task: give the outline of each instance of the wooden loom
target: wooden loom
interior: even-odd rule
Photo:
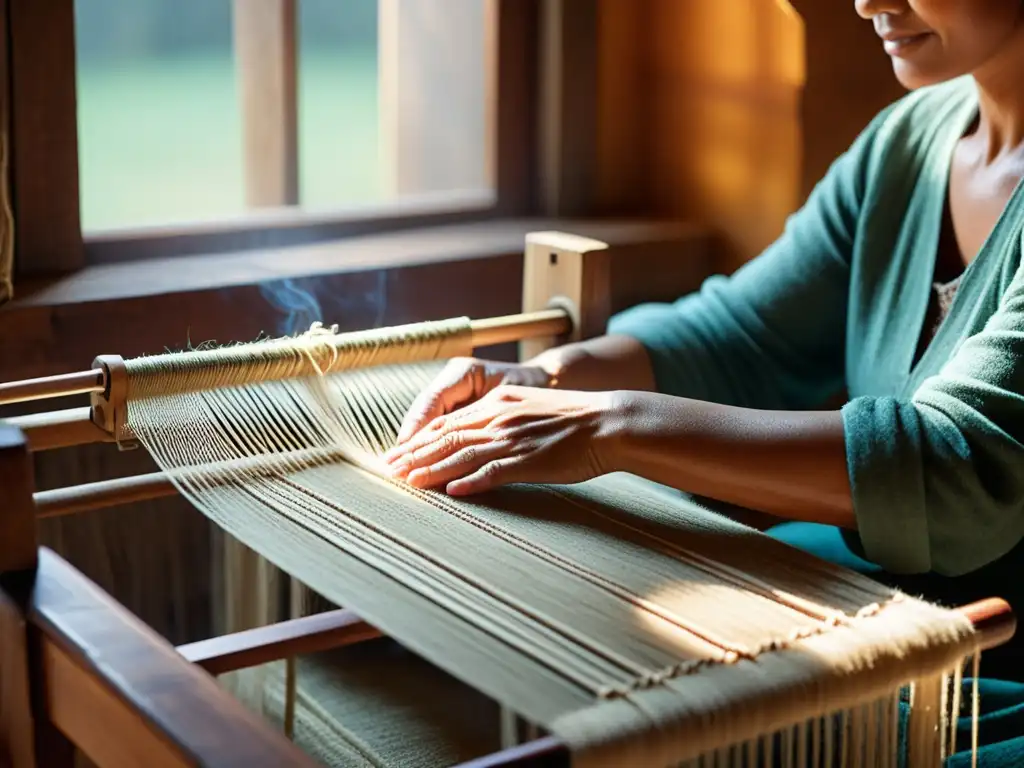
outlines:
[[[251,713],[216,683],[213,676],[274,661],[350,645],[381,635],[348,610],[338,610],[173,648],[55,553],[37,546],[35,520],[175,494],[173,483],[158,473],[33,494],[31,452],[103,441],[130,448],[122,433],[125,387],[123,360],[100,356],[89,371],[0,385],[0,404],[88,393],[92,406],[13,419],[0,426],[0,496],[3,524],[0,542],[0,743],[11,766],[71,766],[76,747],[102,768],[133,765],[294,766],[313,764],[288,738]],[[607,320],[611,255],[603,243],[556,233],[537,233],[527,237],[522,314],[473,322],[473,347],[518,341],[528,357],[557,342],[600,334]],[[1004,600],[990,599],[961,608],[977,629],[982,650],[1005,643],[1015,632],[1015,618]],[[549,736],[471,762],[475,766],[567,764],[567,751]],[[289,688],[294,686],[294,665],[288,664]]]

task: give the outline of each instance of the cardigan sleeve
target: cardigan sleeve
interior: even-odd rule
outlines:
[[[892,573],[921,573],[931,571],[948,576],[962,575],[1006,555],[1024,537],[1024,273],[1019,268],[997,309],[981,331],[965,340],[938,374],[925,380],[910,399],[867,397],[854,399],[843,408],[848,463],[860,541],[868,558]]]
[[[800,210],[788,219],[783,234],[767,250],[728,277],[716,276],[707,280],[699,291],[669,304],[643,304],[612,318],[608,333],[627,335],[640,341],[648,353],[659,392],[682,397],[750,408],[791,409],[817,406],[842,390],[844,374],[844,344],[852,252],[879,125],[886,116],[884,111],[834,163]]]

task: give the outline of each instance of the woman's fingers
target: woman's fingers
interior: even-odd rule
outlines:
[[[468,447],[495,442],[495,433],[485,430],[465,430],[452,432],[416,446],[410,446],[410,450],[398,455],[397,459],[391,462],[392,477],[405,477],[415,470],[438,462]]]
[[[518,418],[529,416],[523,410],[510,403],[501,403],[489,397],[477,401],[455,412],[438,417],[422,428],[407,441],[399,443],[383,455],[384,462],[391,465],[451,434],[483,429],[489,426],[496,427],[513,426]],[[496,430],[492,429],[492,437]]]
[[[408,474],[406,481],[410,485],[420,488],[433,488],[446,485],[477,473],[485,466],[506,458],[516,448],[507,442],[487,442],[468,446],[435,462],[428,463],[420,466]]]
[[[397,438],[399,444],[406,441],[437,418],[456,409],[473,398],[476,386],[474,379],[474,363],[470,361],[452,361],[435,381],[414,400],[402,423]]]
[[[484,463],[479,469],[468,475],[447,483],[446,492],[452,496],[465,496],[483,492],[505,485],[521,481],[526,475],[529,463],[527,457],[517,456],[508,456]]]

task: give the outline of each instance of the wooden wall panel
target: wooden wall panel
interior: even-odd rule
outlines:
[[[891,63],[871,25],[857,16],[851,2],[835,4],[811,0],[790,0],[803,18],[807,31],[805,44],[808,63],[801,116],[805,135],[803,165],[803,191],[807,194],[827,170],[837,154],[848,146],[876,113],[906,92],[893,75]]]
[[[870,24],[856,16],[852,2],[826,3],[810,0],[696,0],[601,0],[599,26],[599,97],[597,210],[602,213],[635,213],[684,219],[713,228],[720,235],[719,269],[729,271],[758,254],[779,235],[787,217],[799,207],[833,160],[880,109],[902,93]]]
[[[652,94],[645,79],[648,38],[652,8],[648,0],[598,0],[597,36],[598,40],[596,126],[596,164],[594,196],[592,202],[596,214],[628,215],[642,213],[651,208],[651,195],[647,180],[650,173],[650,153],[644,151],[646,137],[653,128],[650,121],[653,105]]]
[[[803,74],[803,32],[801,19],[788,8],[771,0],[720,0],[697,3],[678,3],[671,0],[651,0],[654,20],[650,32],[648,81],[654,106],[649,125],[653,126],[651,191],[655,209],[706,223],[720,232],[722,244],[721,269],[728,271],[762,250],[776,237],[786,216],[798,206],[801,188],[801,135],[799,113]]]

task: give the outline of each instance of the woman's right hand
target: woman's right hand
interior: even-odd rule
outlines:
[[[449,413],[476,401],[500,385],[510,385],[541,388],[551,386],[554,377],[538,365],[496,362],[469,358],[455,358],[449,362],[442,372],[413,402],[403,422],[398,435],[398,443],[403,443],[436,418]]]

